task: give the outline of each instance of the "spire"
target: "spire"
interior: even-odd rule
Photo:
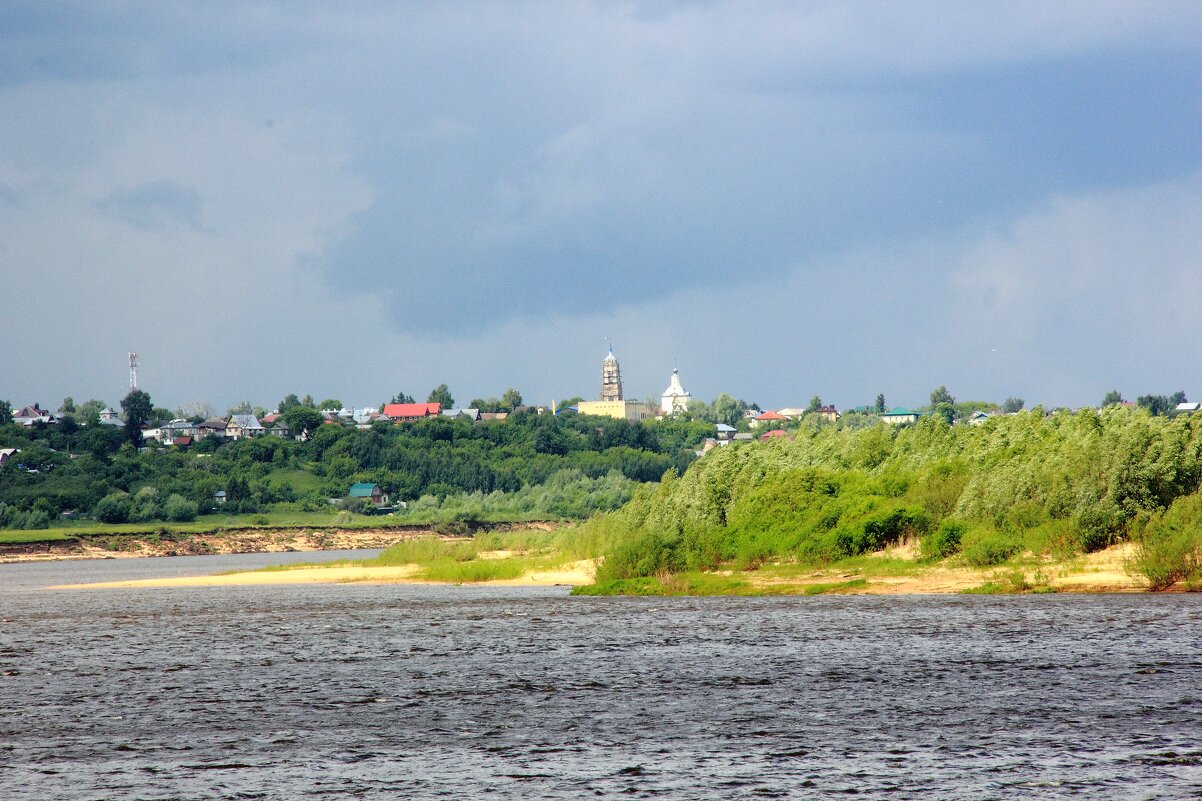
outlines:
[[[611,341],[607,355],[602,366],[602,380],[600,396],[601,401],[616,401],[623,400],[623,394],[619,363],[613,353]]]

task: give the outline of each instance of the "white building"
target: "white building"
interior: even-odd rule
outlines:
[[[687,409],[691,394],[682,387],[679,378],[679,369],[674,369],[671,377],[670,384],[661,397],[661,410],[663,414],[669,415],[688,410]]]

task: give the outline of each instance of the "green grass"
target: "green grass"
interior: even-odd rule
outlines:
[[[0,543],[47,541],[124,535],[183,534],[216,534],[229,530],[252,529],[331,528],[351,530],[420,527],[439,521],[395,516],[353,515],[332,510],[317,512],[285,511],[231,515],[214,514],[202,516],[191,522],[179,523],[156,521],[137,523],[108,524],[89,520],[72,521],[41,530],[0,530]],[[543,522],[542,518],[529,520],[513,520],[498,515],[496,520],[482,520],[487,523]]]
[[[860,589],[866,587],[868,583],[866,579],[862,578],[842,582],[806,585],[803,590],[803,594],[808,595],[815,595],[842,592],[855,589]]]
[[[467,583],[515,579],[532,572],[551,570],[568,563],[596,557],[602,546],[590,535],[576,528],[549,531],[523,529],[501,532],[482,532],[473,537],[441,537],[433,535],[419,536],[396,543],[372,559],[344,559],[332,561],[298,563],[261,568],[260,571],[278,571],[318,567],[370,567],[416,565],[421,569],[412,578],[453,583]],[[496,557],[496,552],[510,552],[507,556]]]
[[[311,472],[304,470],[280,468],[273,471],[266,476],[267,481],[276,484],[288,486],[298,494],[309,492],[320,492],[323,480]]]
[[[71,538],[61,530],[55,529],[47,529],[43,530],[0,530],[0,543],[23,543],[66,540]]]
[[[843,592],[864,588],[868,585],[867,580],[862,578],[844,582],[802,585],[755,585],[738,576],[707,573],[682,573],[656,577],[644,577],[606,581],[591,585],[573,588],[572,595],[592,596],[634,595],[639,596],[761,596],[784,595],[814,595]]]

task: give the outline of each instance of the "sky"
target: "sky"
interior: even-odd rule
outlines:
[[[835,405],[920,405],[941,384],[960,400],[1017,398],[1049,406],[1098,404],[1106,392],[1202,395],[1202,8],[1195,2],[566,2],[555,3],[9,2],[0,6],[0,293],[7,343],[0,353],[0,399],[57,408],[65,396],[117,404],[128,390],[127,351],[139,352],[139,386],[167,409],[200,400],[222,410],[244,400],[270,409],[289,392],[366,407],[446,383],[460,404],[516,386],[530,403],[597,394],[608,339],[621,363],[627,398],[659,396],[675,365],[692,396],[708,401],[723,391],[768,408],[804,405],[814,394]]]

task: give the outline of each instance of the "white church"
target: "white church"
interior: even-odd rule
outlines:
[[[661,396],[661,414],[670,415],[687,410],[688,404],[691,397],[690,393],[684,389],[680,382],[678,369],[674,369],[668,387]]]

